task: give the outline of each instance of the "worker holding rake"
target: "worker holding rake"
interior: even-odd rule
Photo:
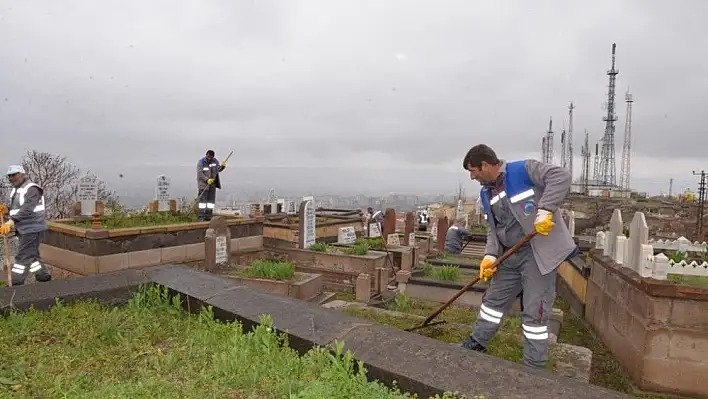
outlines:
[[[485,255],[480,265],[480,279],[491,280],[482,300],[480,311],[471,336],[462,344],[464,348],[485,353],[489,343],[498,329],[502,319],[519,293],[523,290],[522,328],[524,337],[524,364],[534,368],[544,368],[548,360],[549,323],[556,294],[555,287],[558,266],[576,251],[576,246],[558,210],[569,191],[572,177],[568,171],[555,165],[545,164],[531,159],[506,163],[498,159],[496,153],[488,146],[481,144],[471,148],[463,159],[463,168],[469,172],[471,179],[479,181],[482,185],[480,199],[489,227]],[[527,236],[534,233],[534,237],[494,269],[494,264],[497,258]]]

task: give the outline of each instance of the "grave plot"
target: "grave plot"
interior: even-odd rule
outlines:
[[[81,275],[100,274],[128,268],[140,267],[171,263],[181,263],[203,260],[205,234],[211,222],[195,222],[192,215],[186,214],[139,213],[135,214],[114,213],[106,216],[96,215],[89,220],[73,219],[50,221],[40,249],[43,260],[49,265]],[[249,256],[262,253],[262,219],[233,217],[215,216],[211,223],[224,219],[224,229],[229,231],[229,250],[238,255]]]
[[[296,272],[293,264],[288,262],[265,260],[256,260],[246,267],[236,266],[236,270],[227,273],[226,276],[233,278],[246,285],[260,289],[267,292],[289,296],[297,299],[309,301],[320,301],[330,299],[335,294],[330,294],[325,298],[320,298],[323,294],[322,287],[323,279],[322,274]]]
[[[0,395],[24,397],[147,397],[159,392],[161,397],[248,397],[357,398],[409,398],[391,387],[416,394],[420,398],[439,397],[456,398],[445,391],[457,392],[466,398],[498,398],[551,397],[580,399],[621,398],[625,396],[585,384],[531,371],[512,362],[459,349],[445,343],[290,298],[259,292],[229,279],[182,266],[159,266],[8,289],[0,289],[0,334],[7,338],[0,341],[3,358],[0,368]],[[383,384],[372,383],[374,377]]]
[[[216,320],[212,311],[205,309],[193,316],[183,310],[183,297],[170,297],[167,289],[154,286],[136,293],[124,306],[111,308],[94,301],[80,301],[68,304],[59,303],[47,312],[32,310],[25,313],[13,313],[0,319],[0,333],[4,338],[0,344],[3,360],[0,370],[0,393],[31,397],[149,397],[158,394],[161,398],[208,397],[321,397],[349,399],[354,392],[365,397],[388,398],[404,398],[402,394],[355,373],[354,360],[341,349],[333,354],[321,348],[311,350],[303,356],[287,346],[287,337],[274,331],[272,318],[265,316],[260,317],[260,325],[248,331],[239,323],[222,323]]]
[[[302,217],[300,213],[291,214],[283,213],[266,214],[264,224],[264,237],[265,245],[271,248],[297,248],[302,233],[300,231]],[[345,209],[339,210],[320,208],[315,211],[315,234],[318,240],[323,242],[332,243],[337,241],[339,229],[342,227],[352,227],[356,233],[360,235],[363,229],[363,221],[359,210],[349,210]]]
[[[346,314],[370,320],[396,328],[403,329],[419,325],[426,317],[438,308],[440,304],[413,299],[404,294],[398,294],[390,301],[380,307],[366,306],[362,304],[339,301],[331,302],[323,306],[341,309]],[[567,344],[558,344],[557,339],[563,318],[563,312],[559,309],[554,309],[551,324],[552,345],[547,369],[557,374],[587,382],[589,376],[591,353],[586,349]],[[477,317],[477,308],[453,306],[444,311],[436,320],[444,320],[448,323],[424,328],[414,331],[418,334],[455,345],[458,351],[466,351],[458,346],[470,335],[473,324]],[[520,315],[507,315],[504,320],[497,334],[488,347],[489,355],[521,364],[523,358],[523,340]]]

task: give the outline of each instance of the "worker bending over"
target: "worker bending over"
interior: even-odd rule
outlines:
[[[198,201],[198,220],[203,221],[208,221],[212,218],[215,206],[216,196],[216,189],[221,189],[219,173],[226,168],[226,162],[220,163],[215,157],[215,152],[212,150],[208,150],[205,156],[199,160],[197,165]]]
[[[7,235],[14,228],[20,245],[11,269],[12,286],[22,285],[30,272],[34,273],[36,281],[41,282],[51,281],[51,276],[46,266],[41,263],[39,249],[43,233],[47,228],[45,217],[45,201],[43,195],[43,189],[29,180],[26,176],[24,168],[19,165],[11,165],[6,173],[13,188],[10,194],[9,218],[4,224],[0,225],[0,234]],[[0,203],[0,214],[8,214],[8,208]]]
[[[467,241],[471,238],[471,233],[465,229],[465,219],[457,219],[449,228],[446,234],[444,251],[456,255],[460,255],[463,247]]]
[[[501,320],[518,294],[523,289],[522,327],[524,338],[524,365],[536,368],[544,368],[548,358],[549,322],[556,293],[555,289],[557,269],[561,262],[573,254],[577,248],[558,210],[569,191],[571,183],[571,174],[563,168],[529,159],[507,163],[498,159],[494,151],[488,146],[481,144],[471,148],[464,158],[463,166],[469,173],[471,178],[482,183],[480,197],[489,227],[484,259],[480,265],[480,278],[491,281],[483,297],[481,307],[472,334],[463,344],[464,348],[484,352],[499,327]],[[500,265],[497,270],[491,268],[497,257],[509,249],[534,230],[539,234]]]
[[[372,207],[368,207],[367,212],[371,215],[370,218],[371,219],[379,225],[379,229],[383,234],[383,228],[385,219],[383,214],[381,210],[374,211]]]

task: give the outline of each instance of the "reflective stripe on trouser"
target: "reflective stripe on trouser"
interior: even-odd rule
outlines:
[[[198,213],[199,220],[206,220],[210,219],[213,214],[215,207],[216,186],[210,185],[204,190],[199,190],[199,196]]]
[[[523,287],[523,300],[522,329],[524,337],[524,364],[531,367],[544,368],[548,359],[549,325],[553,302],[555,298],[555,284],[556,270],[542,277],[534,259],[532,249],[527,246],[504,262],[499,267],[483,297],[478,317],[473,330],[473,338],[486,348],[494,336],[499,327],[502,316],[506,313]]]
[[[30,272],[34,273],[36,281],[48,281],[51,277],[49,272],[46,267],[41,263],[39,250],[42,234],[41,232],[33,233],[17,234],[19,242],[18,251],[15,257],[15,262],[11,269],[12,273],[11,275],[13,285],[18,285],[23,284],[26,278]]]

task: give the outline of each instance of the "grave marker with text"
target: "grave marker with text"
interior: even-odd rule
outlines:
[[[316,216],[314,202],[311,200],[301,202],[299,216],[299,243],[300,249],[307,249],[315,243],[316,237]]]
[[[345,227],[339,228],[338,237],[338,243],[343,244],[354,244],[357,238],[356,236],[356,232],[353,226],[349,226]]]
[[[98,182],[96,177],[90,176],[85,176],[79,179],[78,200],[81,206],[81,216],[92,216],[96,211],[96,203],[98,199]]]

